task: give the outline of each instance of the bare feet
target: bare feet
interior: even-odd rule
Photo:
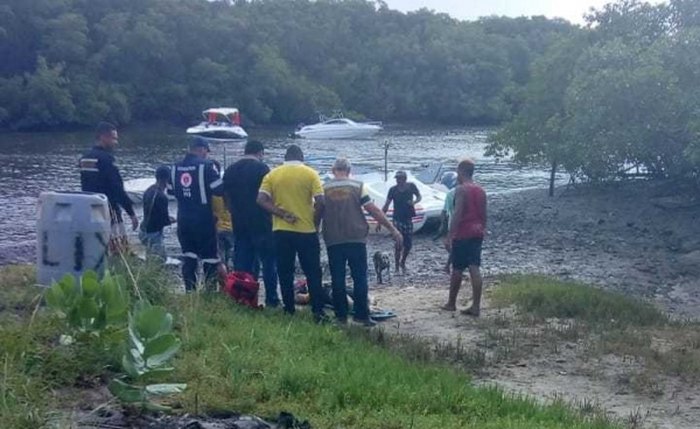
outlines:
[[[451,306],[447,304],[440,307],[442,310],[449,311],[453,312],[456,311],[456,306]]]
[[[461,311],[461,314],[474,317],[479,317],[480,313],[480,310],[472,307],[466,309]]]

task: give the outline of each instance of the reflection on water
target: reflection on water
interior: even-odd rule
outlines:
[[[382,171],[384,164],[384,142],[390,142],[388,165],[389,170],[401,168],[416,172],[429,163],[444,162],[455,164],[460,157],[471,157],[477,161],[477,180],[492,194],[547,185],[547,173],[537,169],[522,169],[510,162],[499,162],[483,155],[489,130],[480,129],[414,128],[389,127],[374,140],[350,141],[320,141],[292,140],[287,137],[288,129],[249,130],[250,136],[266,143],[266,158],[271,165],[281,162],[285,147],[293,142],[300,145],[306,154],[308,163],[323,172],[327,171],[336,156],[347,156],[358,169]],[[40,192],[50,190],[79,190],[78,157],[92,144],[93,136],[88,132],[64,133],[0,134],[0,248],[35,242],[36,200]],[[120,146],[116,151],[117,161],[125,180],[152,175],[157,165],[175,161],[185,153],[187,140],[182,129],[169,127],[131,128],[120,131]],[[212,144],[212,156],[224,164],[228,164],[243,153],[243,142],[229,142]]]

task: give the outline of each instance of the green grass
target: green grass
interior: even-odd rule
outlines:
[[[376,337],[347,332],[333,326],[316,326],[305,316],[290,318],[279,313],[248,311],[222,298],[208,299],[187,296],[181,304],[182,335],[185,347],[175,364],[178,370],[175,380],[187,380],[191,385],[183,397],[185,409],[191,413],[225,408],[271,416],[284,409],[308,420],[318,428],[506,428],[611,427],[603,420],[585,422],[561,405],[543,407],[530,400],[506,398],[498,390],[473,388],[466,374],[442,365],[411,361],[375,344]]]
[[[577,428],[617,428],[603,416],[578,413],[560,403],[547,406],[538,405],[535,400],[510,397],[495,389],[473,387],[466,373],[448,365],[435,362],[436,352],[418,341],[392,339],[380,332],[314,325],[305,311],[291,318],[275,311],[255,311],[235,305],[223,296],[182,296],[168,299],[183,345],[174,363],[176,370],[170,380],[189,383],[186,392],[173,400],[181,412],[198,413],[227,410],[273,417],[282,411],[293,412],[298,418],[309,420],[314,428],[516,428],[520,429]],[[62,325],[44,310],[36,312],[28,306],[27,312],[0,327],[0,420],[3,428],[37,428],[45,425],[53,411],[67,408],[67,401],[55,389],[104,383],[114,359],[93,348],[56,347]],[[6,269],[0,271],[0,288],[7,294],[12,289],[28,287],[27,283],[10,285],[5,281]]]
[[[610,292],[573,282],[564,282],[550,277],[526,275],[504,277],[501,287],[492,291],[491,300],[497,306],[515,305],[518,311],[542,318],[555,318],[574,319],[594,325],[617,326],[647,326],[660,325],[668,322],[668,316],[650,304],[618,293]]]
[[[67,398],[55,395],[55,390],[67,387],[89,388],[103,384],[109,367],[118,363],[115,358],[97,345],[76,345],[72,347],[59,347],[58,340],[63,331],[63,323],[41,307],[41,297],[45,288],[36,286],[33,267],[27,266],[0,267],[0,300],[4,305],[0,313],[0,427],[36,429],[46,425],[53,410],[59,407]]]

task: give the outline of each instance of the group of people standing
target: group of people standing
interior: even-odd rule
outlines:
[[[198,263],[202,263],[205,287],[212,289],[225,281],[227,260],[230,256],[226,248],[233,241],[232,270],[250,273],[257,279],[261,269],[265,288],[265,305],[271,307],[279,306],[278,284],[284,311],[290,315],[295,313],[295,275],[297,258],[306,279],[314,319],[319,322],[326,320],[322,282],[320,230],[327,250],[332,287],[332,296],[337,322],[346,323],[348,319],[348,304],[346,290],[346,269],[348,265],[353,282],[354,320],[368,326],[373,325],[368,309],[367,241],[369,226],[365,217],[366,211],[378,222],[377,229],[386,228],[394,239],[396,270],[406,271],[406,259],[412,247],[412,219],[421,196],[416,185],[408,182],[405,172],[396,173],[397,185],[390,189],[385,206],[381,210],[373,203],[364,184],[350,177],[352,167],[349,160],[339,157],[332,167],[333,178],[323,185],[316,171],[305,165],[303,152],[297,144],[287,147],[283,164],[271,170],[263,161],[264,145],[255,139],[246,143],[243,156],[222,172],[217,163],[209,158],[209,145],[205,139],[196,138],[190,143],[188,155],[171,167],[161,166],[156,171],[156,183],[143,194],[144,217],[139,236],[149,252],[164,258],[163,227],[176,222],[178,239],[182,249],[182,273],[187,293],[196,290]],[[474,163],[459,164],[460,181],[468,184],[455,193],[456,207],[447,242],[452,255],[453,270],[450,297],[445,309],[454,310],[462,272],[468,267],[474,285],[480,263],[481,243],[485,229],[485,193],[471,181]],[[111,251],[123,250],[126,243],[122,209],[129,215],[134,231],[140,226],[131,201],[126,193],[112,153],[118,142],[116,126],[102,122],[97,129],[97,144],[80,159],[81,182],[83,191],[104,193],[108,198],[112,215]],[[167,193],[171,193],[178,202],[177,219],[169,217]],[[475,292],[475,302],[469,315],[478,315],[478,297]],[[385,215],[393,202],[393,224]]]

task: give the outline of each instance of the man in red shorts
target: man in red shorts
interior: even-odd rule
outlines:
[[[480,304],[482,288],[482,279],[480,271],[482,242],[486,231],[487,211],[486,192],[472,180],[475,167],[474,161],[466,159],[459,163],[457,170],[459,181],[455,194],[455,210],[450,225],[445,244],[452,257],[452,269],[448,302],[442,309],[449,311],[456,311],[456,300],[462,282],[464,270],[468,268],[473,291],[471,307],[462,311],[463,314],[478,317],[480,312]]]

